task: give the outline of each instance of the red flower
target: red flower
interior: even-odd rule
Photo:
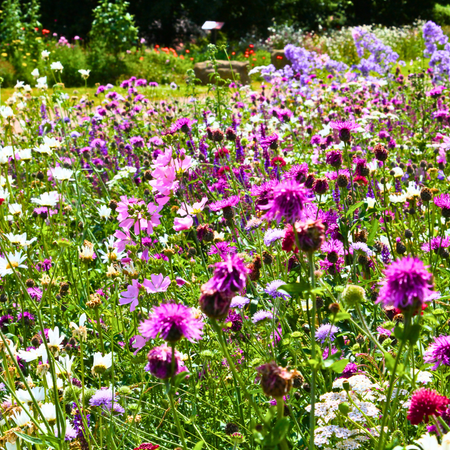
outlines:
[[[284,167],[286,164],[285,160],[282,157],[278,156],[277,156],[272,159],[271,164],[273,166],[280,166]]]
[[[135,448],[134,450],[155,450],[159,448],[159,445],[154,444],[150,443],[142,443],[140,446]]]
[[[428,422],[429,416],[440,416],[445,411],[446,407],[450,402],[450,399],[437,393],[436,391],[422,388],[416,391],[412,396],[407,418],[413,425],[418,425],[423,421]]]
[[[368,185],[368,181],[364,176],[358,175],[354,177],[354,182],[360,182],[364,184],[366,186]]]
[[[0,207],[2,205],[5,200],[4,198],[0,198]]]

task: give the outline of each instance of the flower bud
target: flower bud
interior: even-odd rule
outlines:
[[[364,302],[366,299],[365,291],[362,287],[354,285],[347,285],[342,294],[342,298],[345,303],[347,307],[351,308]]]

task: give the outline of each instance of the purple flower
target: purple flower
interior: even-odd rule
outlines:
[[[230,307],[233,308],[237,308],[241,309],[245,306],[250,303],[250,299],[240,296],[235,296],[231,301]]]
[[[302,183],[306,178],[308,174],[308,165],[307,163],[303,163],[301,164],[292,166],[289,171],[287,171],[284,175],[284,179],[293,179],[299,183]]]
[[[354,122],[350,121],[336,121],[330,123],[330,127],[338,131],[339,137],[342,141],[347,142],[350,140],[351,136],[351,132],[359,128],[359,125]]]
[[[271,320],[273,319],[273,315],[272,312],[268,311],[260,310],[255,313],[252,318],[252,322],[255,324],[267,320]]]
[[[139,330],[144,337],[148,339],[160,337],[169,342],[175,342],[181,339],[183,336],[190,341],[201,339],[203,322],[195,316],[192,309],[180,304],[164,304],[154,308],[149,319],[141,323]]]
[[[246,285],[247,275],[250,271],[245,265],[242,259],[236,255],[227,255],[223,262],[216,263],[213,276],[206,284],[208,289],[214,290],[228,294],[243,290]]]
[[[231,197],[224,199],[218,201],[210,204],[209,207],[212,211],[216,211],[222,210],[226,208],[230,208],[235,206],[238,204],[240,200],[239,196],[231,196]]]
[[[43,293],[41,289],[37,287],[30,287],[32,288],[27,288],[27,291],[31,298],[36,301],[40,301],[42,299]]]
[[[273,197],[266,206],[260,207],[268,212],[262,217],[268,221],[276,219],[279,224],[284,217],[288,222],[293,223],[304,218],[304,209],[306,204],[310,202],[310,198],[309,191],[302,185],[291,179],[279,183],[274,189],[272,193]]]
[[[341,330],[337,327],[331,324],[322,324],[316,331],[316,340],[321,342],[322,344],[328,339],[332,342],[334,341],[335,335],[336,333],[340,331]]]
[[[348,363],[344,369],[342,373],[340,378],[349,378],[354,375],[358,371],[358,367],[357,364],[353,363]]]
[[[269,283],[268,283],[264,291],[273,298],[282,298],[286,300],[291,297],[289,294],[281,292],[277,290],[282,286],[287,284],[284,281],[280,280],[275,280]]]
[[[393,262],[385,271],[385,279],[381,287],[378,298],[376,303],[382,303],[384,307],[392,307],[406,310],[411,308],[415,310],[420,308],[428,299],[432,293],[432,276],[428,271],[421,260],[413,257],[407,257]]]
[[[432,368],[432,370],[436,370],[440,365],[450,366],[450,336],[440,336],[435,338],[434,337],[434,342],[430,345],[424,354],[423,359],[425,363],[431,364],[435,364]]]
[[[147,371],[157,378],[162,379],[167,379],[176,374],[186,370],[181,360],[181,354],[174,348],[175,363],[172,366],[172,349],[165,344],[151,349],[148,355],[148,363],[145,369]],[[175,374],[172,370],[173,367]]]
[[[268,229],[264,236],[264,245],[269,246],[278,240],[284,238],[285,234],[285,230],[283,229]]]
[[[439,196],[434,198],[433,200],[436,206],[438,206],[442,210],[441,212],[444,217],[450,217],[450,195],[444,193]]]

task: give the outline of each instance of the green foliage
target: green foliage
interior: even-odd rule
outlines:
[[[433,14],[433,18],[435,22],[442,26],[443,25],[450,25],[450,5],[442,5],[437,3],[434,5]]]
[[[116,55],[121,52],[128,50],[137,42],[138,34],[138,28],[135,26],[134,17],[127,12],[129,2],[118,0],[114,3],[104,0],[93,11],[94,19],[92,25],[90,36],[96,46],[104,46],[105,50]]]

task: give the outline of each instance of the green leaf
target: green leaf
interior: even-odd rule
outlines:
[[[270,433],[265,437],[264,442],[264,446],[268,446],[271,447],[277,445],[286,435],[289,429],[290,423],[289,419],[287,417],[283,417],[277,421],[274,427]]]
[[[318,367],[320,363],[319,362],[318,360],[314,359],[309,359],[307,362],[311,367],[316,368]]]
[[[20,432],[15,431],[15,433],[16,435],[24,440],[33,444],[39,445],[43,445],[43,441],[39,439],[28,435]]]
[[[190,375],[190,374],[187,370],[176,375],[173,380],[173,388],[176,389],[186,377]]]
[[[289,294],[294,295],[298,295],[308,291],[309,287],[309,283],[306,281],[302,281],[299,283],[292,283],[283,285],[277,290],[282,291],[284,291]]]
[[[349,361],[348,359],[344,359],[337,361],[331,365],[330,369],[337,373],[342,373],[344,369],[347,365]]]
[[[392,372],[394,368],[395,362],[394,358],[390,354],[386,352],[384,355],[387,369],[391,372]]]
[[[394,336],[399,340],[403,340],[404,332],[403,327],[397,326],[396,326],[394,330]]]
[[[371,230],[368,237],[367,242],[371,244],[379,228],[379,224],[380,225],[378,220],[375,220],[373,223]]]
[[[344,311],[342,311],[338,313],[334,316],[334,320],[335,322],[344,321],[350,319],[351,317],[349,313]]]
[[[346,216],[349,217],[352,215],[355,210],[363,205],[364,201],[361,201],[351,206],[347,212]]]
[[[200,450],[202,449],[204,445],[204,441],[199,441],[195,446],[193,450]]]

